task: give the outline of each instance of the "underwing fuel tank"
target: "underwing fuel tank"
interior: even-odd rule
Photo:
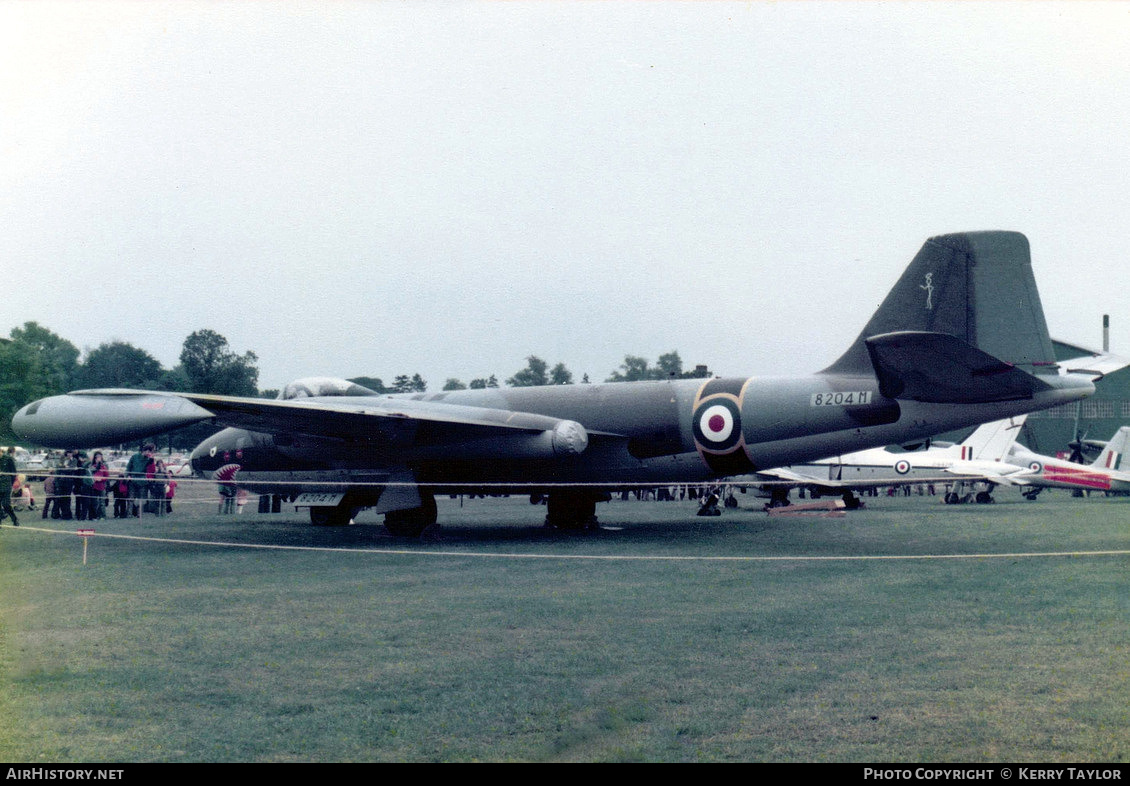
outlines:
[[[23,407],[12,417],[13,430],[39,445],[61,448],[103,445],[124,442],[213,418],[213,413],[183,398],[155,393],[108,390],[83,391],[39,400]]]

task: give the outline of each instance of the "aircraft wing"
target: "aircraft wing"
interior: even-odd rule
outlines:
[[[1096,354],[1073,358],[1062,362],[1071,373],[1088,374],[1099,377],[1107,375],[1130,366],[1130,358],[1110,353],[1096,353]]]
[[[742,481],[744,477],[752,477],[748,485],[766,488],[810,488],[829,491],[838,491],[852,489],[882,488],[935,483],[950,483],[955,480],[941,472],[935,476],[900,476],[859,478],[850,480],[841,480],[809,476],[784,468],[762,470],[752,476],[745,476],[730,479],[736,485],[743,485]]]
[[[491,441],[505,443],[506,455],[513,457],[548,457],[581,453],[588,444],[588,432],[577,422],[529,413],[462,406],[433,401],[378,397],[348,397],[275,400],[200,394],[171,393],[116,389],[80,391],[46,399],[20,410],[12,425],[38,444],[62,447],[77,444],[96,445],[127,441],[203,421],[261,432],[305,435],[363,443],[371,449],[439,448],[460,445],[476,456],[491,453]]]
[[[833,481],[799,473],[786,467],[768,469],[757,472],[753,477],[751,485],[780,486],[797,486],[813,484],[826,484],[830,486],[838,485],[838,481]]]
[[[994,483],[1000,485],[1028,485],[1027,476],[1033,475],[1034,471],[1026,467],[1020,467],[1008,464],[999,464],[995,467],[982,462],[978,465],[968,467],[958,462],[946,469],[948,473],[964,480],[976,480]]]

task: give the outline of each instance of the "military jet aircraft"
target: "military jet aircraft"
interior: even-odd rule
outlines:
[[[277,400],[129,390],[92,390],[51,397],[27,405],[13,417],[13,430],[28,439],[49,446],[118,443],[202,421],[228,427],[197,446],[191,460],[198,474],[226,469],[233,482],[262,493],[321,494],[309,502],[314,523],[343,524],[358,507],[375,506],[392,534],[415,535],[436,522],[436,493],[523,493],[548,495],[547,523],[569,529],[593,522],[596,503],[613,490],[656,484],[703,482],[876,446],[898,443],[1081,399],[1095,390],[1090,376],[1057,367],[1032,272],[1027,238],[1016,232],[990,231],[944,235],[928,239],[856,340],[827,369],[802,377],[744,377],[456,391],[431,394],[380,395],[342,380],[308,379],[288,385]]]
[[[1064,459],[1038,454],[1019,444],[1013,445],[1005,460],[1015,465],[1024,467],[1029,471],[1015,480],[1017,484],[1026,487],[1022,492],[1027,499],[1034,500],[1044,488],[1061,488],[1077,490],[1128,493],[1130,489],[1130,473],[1121,468],[1121,464],[1130,436],[1130,426],[1122,426],[1106,444],[1095,461],[1090,464],[1083,464]]]
[[[794,488],[808,488],[815,494],[841,494],[848,509],[859,507],[860,503],[854,492],[862,489],[923,484],[944,484],[951,487],[943,499],[950,504],[974,499],[980,503],[991,502],[991,490],[994,485],[1012,484],[1031,473],[1026,464],[1010,463],[1007,458],[1026,416],[982,424],[960,444],[941,442],[923,443],[914,450],[891,445],[818,460],[810,463],[765,470],[749,477],[749,484],[771,491],[771,506],[788,505],[788,492]],[[964,493],[966,487],[975,488],[968,494]]]

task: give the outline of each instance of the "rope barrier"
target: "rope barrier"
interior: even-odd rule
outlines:
[[[702,488],[722,486],[744,487],[760,485],[766,481],[724,479],[659,481],[479,481],[475,480],[459,481],[414,481],[386,480],[372,481],[336,480],[304,477],[264,480],[251,480],[239,478],[229,481],[223,481],[206,478],[176,476],[172,479],[178,484],[206,484],[235,486],[247,488],[261,486],[310,485],[343,487],[424,487],[436,489],[451,488],[515,488],[530,489],[579,487],[584,488],[648,489],[671,487],[691,487]]]
[[[1130,549],[1048,552],[1022,552],[951,554],[870,555],[612,555],[590,554],[545,554],[461,551],[418,548],[406,549],[393,549],[244,543],[106,533],[99,533],[94,537],[149,542],[227,548],[266,550],[324,552],[383,555],[395,555],[533,560],[572,560],[634,562],[741,562],[750,563],[793,562],[797,563],[812,562],[921,561],[948,560],[974,560],[1103,557],[1130,557]],[[28,526],[19,528],[21,531],[74,536],[75,532]]]

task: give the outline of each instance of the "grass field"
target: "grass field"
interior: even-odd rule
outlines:
[[[1005,490],[995,506],[943,506],[934,498],[881,498],[841,519],[767,517],[750,495],[721,518],[695,518],[693,503],[612,502],[597,509],[606,530],[575,535],[540,529],[543,511],[522,499],[439,501],[443,539],[424,543],[387,539],[371,512],[343,530],[312,528],[301,514],[217,516],[214,506],[183,504],[171,518],[98,522],[85,567],[75,524],[25,517],[23,528],[0,530],[0,760],[38,762],[159,761],[1125,761],[1130,755],[1130,556],[1079,553],[1130,549],[1130,499],[1073,499],[1061,492],[1030,503]],[[101,537],[112,533],[232,545]],[[844,559],[840,558],[978,555],[959,559]],[[236,544],[322,547],[326,550],[244,548]]]

